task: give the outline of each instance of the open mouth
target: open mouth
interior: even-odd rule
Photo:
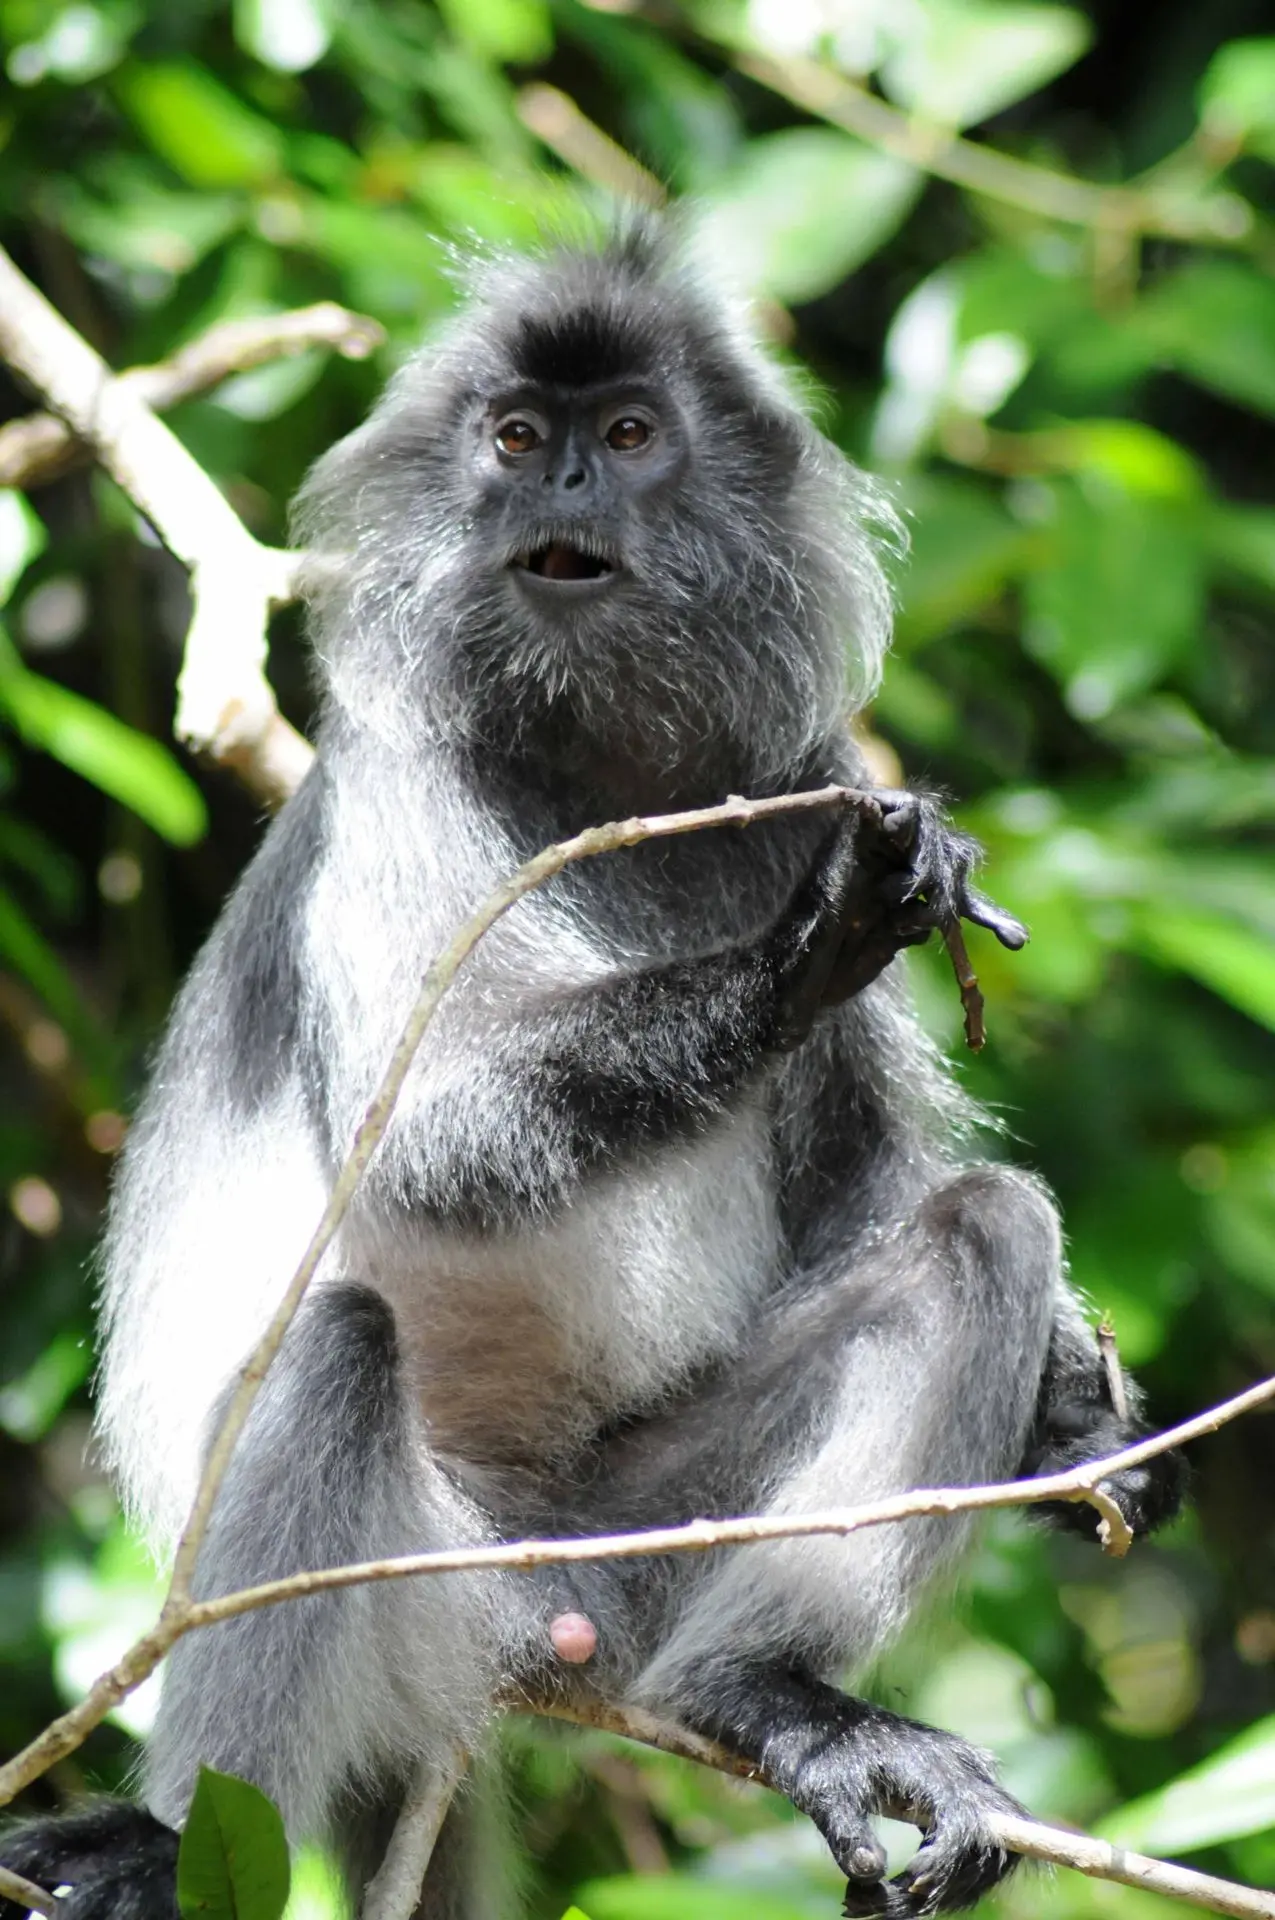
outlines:
[[[611,562],[564,541],[555,541],[536,548],[524,550],[515,555],[512,565],[535,577],[557,583],[578,584],[596,582],[610,577],[616,570]]]

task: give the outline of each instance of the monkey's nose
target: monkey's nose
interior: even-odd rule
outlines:
[[[588,477],[586,468],[582,465],[575,465],[560,473],[546,473],[543,480],[544,487],[555,491],[572,492],[586,484]]]

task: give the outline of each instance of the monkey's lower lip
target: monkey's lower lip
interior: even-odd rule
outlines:
[[[614,564],[596,555],[588,553],[565,542],[553,542],[540,547],[527,549],[517,554],[511,564],[516,569],[535,578],[558,585],[576,586],[594,584],[611,578],[615,572]]]

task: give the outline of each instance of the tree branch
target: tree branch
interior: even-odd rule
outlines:
[[[49,1917],[49,1920],[55,1920],[60,1904],[52,1892],[43,1889],[6,1867],[0,1865],[0,1896],[13,1901],[31,1912]]]
[[[176,733],[193,747],[233,766],[263,798],[275,804],[298,784],[313,755],[311,748],[280,715],[265,673],[267,623],[271,609],[295,597],[298,556],[263,546],[248,533],[212,480],[125,381],[118,378],[0,249],[0,355],[31,385],[96,457],[152,525],[170,551],[188,567],[194,609],[179,685]]]
[[[960,187],[1019,207],[1044,218],[1108,233],[1150,235],[1234,247],[1250,238],[1253,215],[1240,197],[1223,191],[1192,203],[1153,186],[1100,186],[1017,159],[906,114],[824,64],[799,56],[736,52],[734,62],[740,72],[807,111],[846,130],[873,147]]]
[[[374,319],[351,312],[332,302],[322,302],[304,309],[219,322],[159,363],[129,369],[113,377],[153,410],[163,410],[213,388],[227,378],[281,358],[293,357],[313,347],[326,346],[351,361],[367,358],[385,339],[384,329]],[[89,461],[93,453],[63,420],[50,413],[38,413],[0,426],[0,486],[29,490],[50,483]]]
[[[184,1617],[191,1628],[211,1624],[266,1606],[320,1592],[386,1580],[469,1571],[515,1570],[677,1553],[695,1553],[791,1538],[846,1536],[862,1529],[919,1517],[936,1517],[1066,1501],[1091,1504],[1111,1527],[1106,1551],[1123,1554],[1133,1538],[1114,1503],[1101,1489],[1104,1479],[1214,1431],[1232,1420],[1275,1401],[1274,1376],[1184,1422],[1104,1458],[1049,1476],[969,1487],[922,1488],[860,1505],[801,1513],[755,1515],[721,1520],[697,1519],[681,1525],[596,1536],[531,1539],[485,1546],[436,1550],[302,1573],[190,1604]]]
[[[465,1750],[457,1748],[444,1769],[421,1767],[399,1813],[383,1861],[366,1890],[360,1910],[362,1920],[412,1920],[432,1853],[449,1807],[469,1762]]]
[[[1128,1851],[1096,1837],[1010,1814],[990,1813],[984,1819],[992,1838],[1013,1854],[1071,1868],[1092,1877],[1136,1887],[1242,1920],[1275,1920],[1275,1895]],[[548,1700],[522,1704],[520,1710],[610,1732],[732,1775],[778,1790],[760,1769],[722,1745],[644,1712],[604,1700],[567,1703]]]

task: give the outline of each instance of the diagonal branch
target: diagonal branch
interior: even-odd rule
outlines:
[[[1228,247],[1240,246],[1251,237],[1252,212],[1238,195],[1223,191],[1192,201],[1150,185],[1102,186],[1019,159],[906,114],[828,66],[807,57],[738,52],[733,60],[740,72],[816,116],[845,129],[869,145],[969,191],[1011,204],[1049,220],[1132,237],[1143,234]]]
[[[131,368],[113,377],[153,410],[163,410],[211,389],[229,377],[279,359],[293,357],[313,347],[327,346],[351,361],[366,358],[386,338],[380,323],[328,301],[299,310],[221,321],[159,363]],[[0,486],[30,489],[46,485],[87,462],[92,454],[62,418],[50,413],[38,413],[0,426]]]
[[[179,687],[176,731],[189,744],[235,766],[262,797],[275,802],[297,785],[312,757],[311,748],[280,715],[265,673],[267,622],[272,609],[295,598],[299,556],[266,547],[250,535],[212,480],[127,382],[117,376],[0,249],[0,353],[92,452],[153,526],[168,549],[189,568],[194,610]]]
[[[985,1819],[992,1838],[1009,1852],[1049,1864],[1068,1867],[1092,1877],[1136,1887],[1240,1920],[1275,1920],[1275,1895],[1136,1853],[1085,1833],[1057,1827],[1027,1817],[991,1812]],[[774,1788],[762,1770],[721,1744],[638,1709],[600,1700],[522,1702],[521,1710],[616,1734],[732,1775]]]

